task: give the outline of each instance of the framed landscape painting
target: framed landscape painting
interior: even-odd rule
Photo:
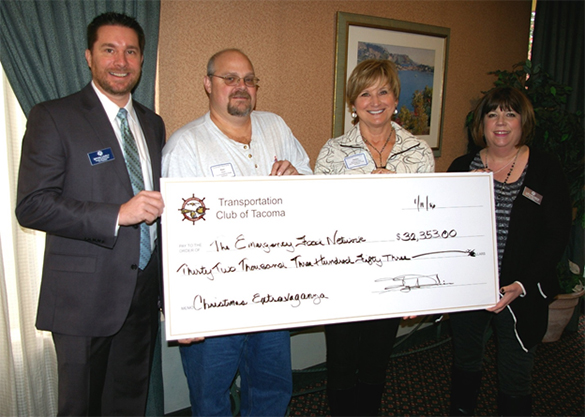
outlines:
[[[347,80],[355,66],[362,61],[370,58],[391,60],[396,64],[401,84],[401,89],[395,121],[413,134],[426,141],[431,147],[436,157],[440,156],[446,79],[450,29],[446,28],[377,17],[338,12],[337,21],[333,131],[333,138],[342,135],[352,127],[350,113],[345,101],[345,91]]]

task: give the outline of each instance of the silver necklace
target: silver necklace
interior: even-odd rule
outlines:
[[[514,157],[510,159],[507,163],[497,170],[495,171],[491,171],[495,174],[499,173],[500,172],[514,161],[515,162],[519,153],[520,149],[519,149]],[[484,165],[485,169],[489,169],[488,166],[488,161],[487,152],[486,154],[486,162]]]
[[[519,148],[511,162],[512,162],[510,169],[507,174],[501,188],[499,190],[496,196],[496,205],[499,205],[499,203],[502,197],[501,197],[507,185],[510,176],[514,169],[521,148]],[[484,164],[485,169],[489,169],[488,164],[488,160],[487,151],[486,154],[486,161],[485,166]],[[501,171],[502,169],[506,167],[509,163],[497,171],[494,174]]]

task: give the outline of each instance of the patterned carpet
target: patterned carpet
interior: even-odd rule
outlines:
[[[435,334],[421,342],[410,343],[407,348],[397,348],[389,364],[386,383],[386,392],[383,397],[380,415],[386,416],[448,416],[450,380],[450,371],[452,360],[452,350],[446,324],[442,324],[440,329],[429,328]],[[585,416],[584,358],[585,354],[585,318],[581,315],[577,332],[565,333],[559,341],[540,345],[537,350],[534,374],[533,397],[533,416]],[[295,393],[290,406],[290,416],[321,416],[330,414],[325,392],[326,380],[324,366],[304,371],[295,371]],[[495,348],[492,337],[488,343],[481,391],[476,416],[492,416],[497,414],[495,401],[497,390],[495,363]]]

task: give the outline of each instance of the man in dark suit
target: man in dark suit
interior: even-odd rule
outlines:
[[[140,78],[144,44],[144,31],[133,18],[115,13],[106,13],[95,18],[88,27],[88,48],[85,55],[93,81],[79,92],[64,98],[39,104],[31,110],[23,143],[18,185],[16,214],[21,226],[46,231],[46,245],[36,327],[52,332],[58,360],[59,390],[58,415],[144,415],[150,370],[158,323],[159,263],[156,223],[164,208],[159,188],[161,151],[165,140],[165,129],[161,117],[131,99],[131,92]]]

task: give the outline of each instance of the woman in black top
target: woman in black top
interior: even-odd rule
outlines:
[[[451,415],[473,415],[479,393],[486,332],[491,326],[494,330],[497,342],[497,366],[499,387],[498,408],[500,415],[531,415],[531,377],[536,347],[546,332],[548,317],[548,305],[559,292],[555,270],[568,241],[571,218],[570,200],[567,185],[558,161],[550,156],[531,148],[527,144],[534,132],[535,120],[532,105],[521,91],[506,86],[490,90],[475,108],[471,131],[475,144],[481,147],[480,151],[457,158],[448,169],[452,172],[485,171],[493,173],[495,195],[499,276],[501,298],[495,306],[486,310],[455,313],[450,314],[454,348],[451,401]]]

